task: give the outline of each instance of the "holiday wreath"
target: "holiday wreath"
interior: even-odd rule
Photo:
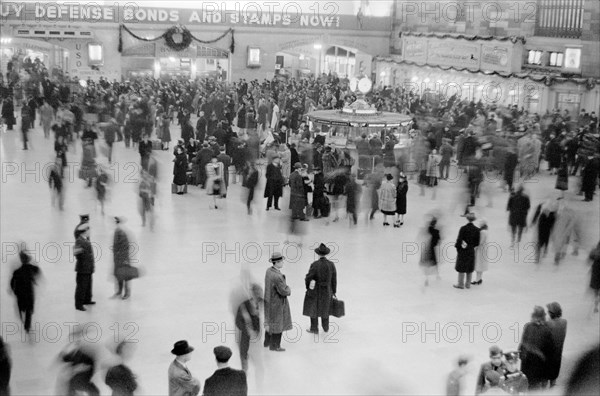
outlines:
[[[192,40],[192,36],[189,30],[175,26],[173,26],[164,33],[164,39],[167,46],[172,49],[176,51],[180,51],[184,50],[190,46]]]

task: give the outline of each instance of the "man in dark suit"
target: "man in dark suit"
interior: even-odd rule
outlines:
[[[200,115],[197,121],[196,128],[196,140],[197,140],[201,143],[203,143],[205,139],[207,130],[207,120],[205,116],[203,111],[200,111]]]
[[[35,292],[34,287],[36,283],[37,279],[40,275],[40,269],[35,265],[31,264],[31,258],[25,251],[21,251],[19,254],[22,265],[14,271],[11,279],[10,286],[17,299],[17,303],[20,317],[24,324],[24,329],[28,334],[30,330],[32,314],[34,310],[35,296]]]
[[[76,310],[85,311],[84,305],[92,305],[96,303],[92,301],[92,277],[95,270],[94,260],[95,260],[91,243],[89,239],[89,223],[84,223],[76,229],[77,237],[73,251],[76,258],[76,265],[75,270],[77,274],[76,279],[75,304]]]
[[[218,369],[214,373],[214,374],[205,381],[204,392],[204,396],[246,396],[248,393],[246,375],[244,371],[230,368],[228,362],[232,355],[231,349],[225,346],[217,346],[213,351],[215,355]]]
[[[311,264],[309,271],[305,278],[306,289],[307,289],[304,301],[303,315],[310,317],[311,325],[307,331],[310,333],[318,334],[318,318],[321,317],[322,327],[325,332],[329,332],[329,320],[331,300],[336,293],[337,287],[337,275],[334,263],[325,258],[331,251],[325,244],[321,243],[319,247],[314,252],[319,255],[319,259]]]
[[[472,272],[474,271],[475,261],[475,248],[479,245],[480,239],[480,229],[473,224],[473,222],[476,218],[473,213],[468,213],[466,217],[469,223],[460,228],[455,247],[457,250],[457,256],[455,269],[458,273],[458,284],[454,285],[454,287],[459,289],[470,288]]]
[[[148,135],[144,134],[143,139],[143,140],[139,142],[139,145],[138,150],[141,157],[141,163],[142,169],[147,170],[148,170],[148,164],[152,151],[152,143],[149,139]]]

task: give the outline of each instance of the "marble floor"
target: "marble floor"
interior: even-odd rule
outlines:
[[[264,211],[261,177],[253,216],[248,216],[242,199],[243,189],[239,183],[230,185],[228,197],[214,210],[205,191],[191,186],[186,196],[171,195],[172,153],[165,151],[156,153],[161,170],[154,231],[143,227],[137,210],[138,152],[117,142],[111,170],[114,180],[104,217],[96,205],[94,190],[85,188],[84,182],[74,177],[77,167],[71,167],[63,213],[52,207],[45,171],[53,158],[53,146],[37,126],[30,134],[32,150],[22,151],[19,129],[2,134],[1,232],[2,250],[0,306],[1,332],[12,351],[13,367],[11,384],[14,395],[54,395],[60,371],[56,356],[68,343],[70,325],[86,324],[86,340],[107,351],[123,338],[136,342],[136,351],[129,365],[139,378],[139,395],[165,395],[167,391],[167,368],[174,357],[169,353],[175,340],[186,339],[196,348],[188,367],[202,382],[217,369],[211,349],[222,344],[233,348],[232,366],[240,368],[229,296],[239,282],[242,266],[262,283],[271,249],[280,250],[287,258],[283,271],[292,290],[289,300],[295,328],[284,336],[285,353],[268,352],[253,344],[249,388],[250,394],[287,395],[443,394],[446,377],[460,353],[472,356],[465,392],[473,395],[478,366],[487,359],[488,348],[496,343],[506,350],[514,350],[533,307],[558,300],[569,323],[558,393],[578,355],[599,341],[599,316],[591,313],[592,300],[588,293],[589,267],[586,256],[599,239],[600,212],[598,202],[584,203],[574,192],[577,180],[573,179],[566,198],[577,213],[584,232],[579,256],[568,255],[560,267],[554,267],[550,253],[537,267],[532,261],[532,230],[526,233],[519,248],[509,250],[506,204],[508,196],[493,179],[486,181],[476,214],[488,222],[491,264],[482,285],[466,290],[454,289],[454,239],[462,224],[461,182],[440,182],[435,199],[428,190],[423,197],[413,179],[408,194],[408,211],[403,228],[383,227],[380,213],[371,223],[362,216],[357,227],[350,227],[346,219],[327,224],[325,219],[308,221],[300,248],[297,235],[286,244],[286,212]],[[329,245],[338,270],[338,297],[346,302],[346,317],[332,320],[332,331],[316,337],[305,332],[309,319],[302,316],[304,276],[315,257],[313,250],[321,241]],[[16,314],[14,297],[7,292],[11,270],[18,264],[17,247],[24,240],[45,275],[38,289],[33,336],[25,339]],[[94,290],[96,305],[83,312],[74,310],[75,273],[71,247],[79,213],[91,213],[91,236],[97,256]],[[144,276],[132,282],[133,297],[126,301],[110,299],[114,291],[111,247],[115,215],[123,216],[136,248],[134,256]],[[427,289],[417,260],[426,213],[439,211],[443,238],[439,280],[433,279]],[[544,172],[525,185],[534,206],[555,194],[553,177]],[[101,368],[93,379],[103,394],[111,394],[104,382],[105,371]],[[72,163],[80,162],[81,146],[67,156]],[[257,373],[261,363],[264,368],[263,379]],[[100,360],[108,365],[108,351]],[[179,128],[173,127],[172,136],[179,136]],[[282,206],[287,208],[287,195]]]

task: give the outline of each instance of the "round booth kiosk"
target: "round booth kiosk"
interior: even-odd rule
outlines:
[[[412,117],[398,113],[386,112],[379,112],[371,106],[364,99],[359,98],[352,104],[340,110],[318,110],[307,114],[310,129],[315,138],[320,135],[324,137],[325,144],[335,149],[349,153],[354,160],[353,171],[356,171],[359,180],[364,178],[365,174],[372,172],[378,160],[384,160],[384,152],[381,148],[393,139],[394,149],[394,158],[387,158],[386,162],[396,164],[400,158],[409,158],[411,141],[409,134]],[[360,89],[363,94],[364,89]]]

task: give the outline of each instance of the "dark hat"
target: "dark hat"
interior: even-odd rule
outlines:
[[[115,216],[114,219],[116,224],[124,223],[126,222],[126,218],[121,216]]]
[[[224,363],[228,362],[232,355],[232,353],[231,349],[225,346],[218,346],[213,349],[217,362]]]
[[[398,177],[401,178],[402,178],[406,179],[406,175],[402,172],[401,171]]]
[[[294,165],[294,169],[300,169],[302,168],[302,164],[300,162],[296,162]]]
[[[495,356],[502,355],[503,352],[501,348],[496,345],[494,345],[489,348],[489,356],[491,357]]]
[[[83,223],[78,226],[77,225],[76,231],[77,233],[81,233],[86,231],[90,229],[89,223]]]
[[[476,216],[475,214],[470,212],[466,214],[466,219],[471,222],[475,220],[476,220]]]
[[[323,256],[325,256],[329,254],[330,252],[330,250],[325,244],[321,243],[318,248],[317,248],[314,250],[316,254]]]
[[[19,253],[19,255],[20,259],[23,264],[29,264],[31,261],[31,256],[24,251],[22,249]]]
[[[81,214],[82,215],[79,215],[81,223],[82,222],[88,222],[90,218],[89,214]]]
[[[186,340],[182,340],[175,343],[171,353],[177,356],[180,356],[185,355],[190,353],[195,349],[191,346],[190,346]]]
[[[279,252],[274,252],[273,254],[272,252],[271,258],[268,260],[272,263],[278,262],[283,260],[284,259],[283,255]]]
[[[519,352],[515,351],[511,352],[509,352],[504,354],[506,361],[513,362],[515,362],[519,360]]]

